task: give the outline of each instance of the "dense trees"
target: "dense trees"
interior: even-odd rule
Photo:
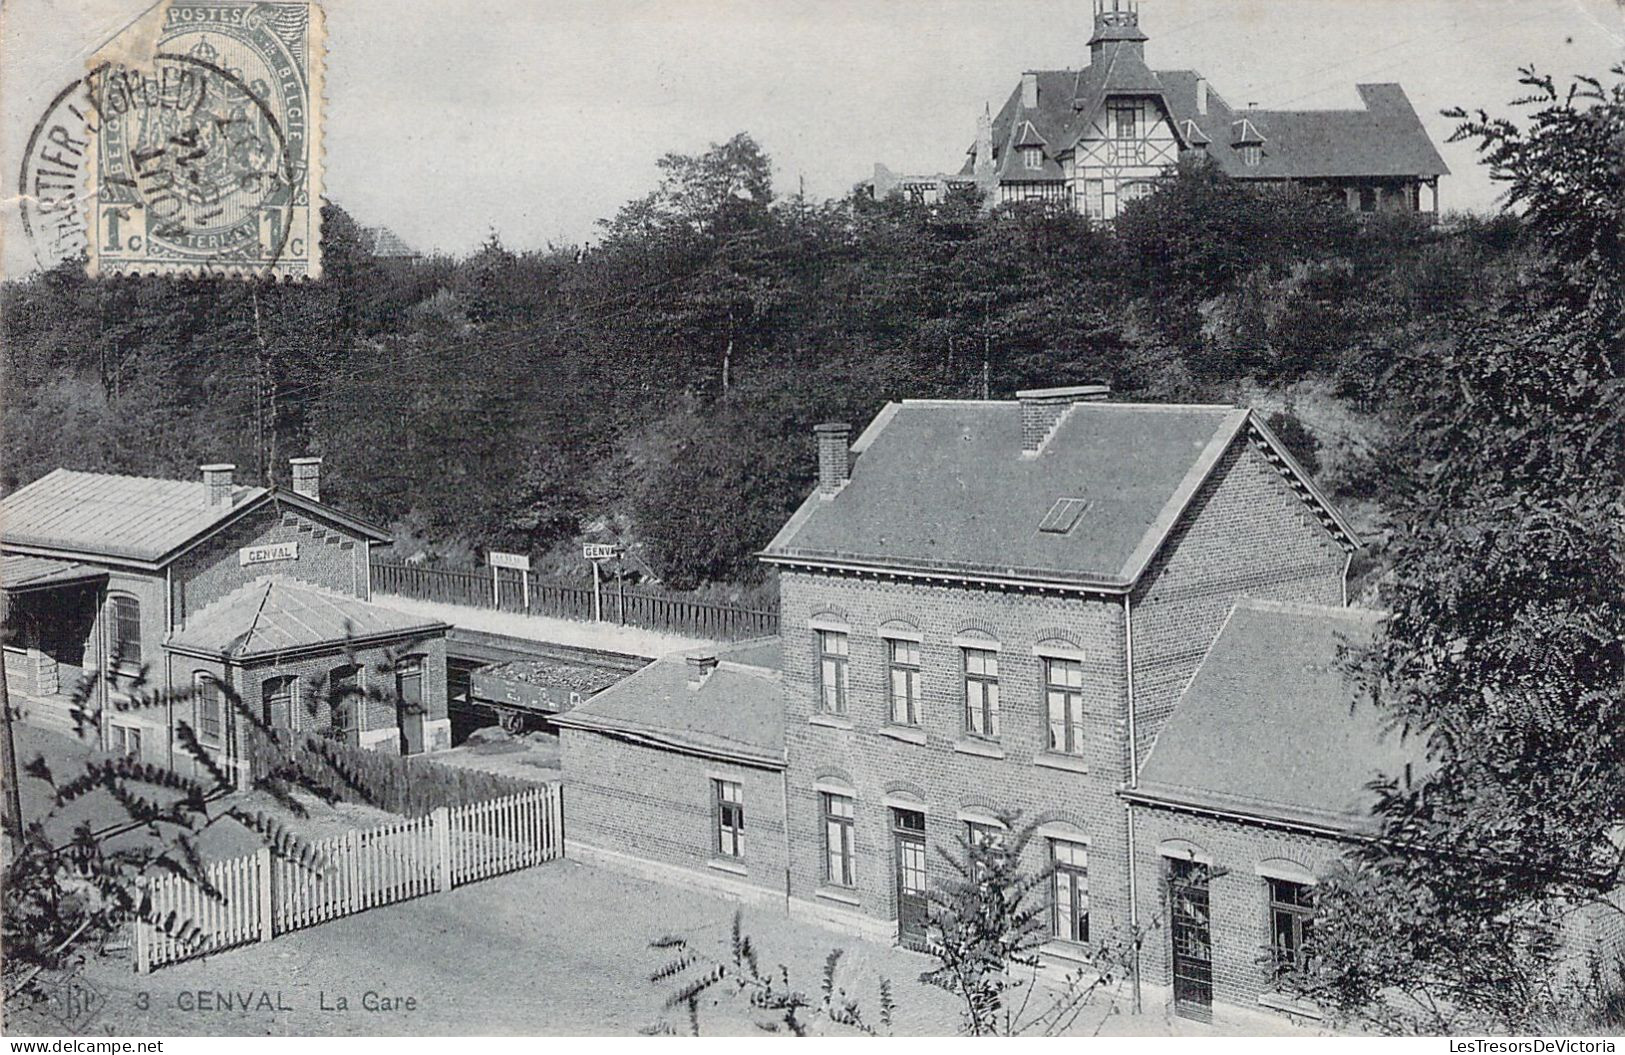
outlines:
[[[302,286],[136,279],[92,283],[69,266],[4,288],[9,489],[57,466],[188,476],[200,461],[232,460],[246,479],[279,479],[286,457],[309,450],[327,457],[325,492],[447,560],[466,560],[481,546],[565,554],[589,525],[630,541],[672,583],[746,580],[760,572],[751,559],[803,493],[812,470],[811,424],[834,417],[863,425],[888,398],[1004,396],[1024,386],[1104,381],[1123,392],[1161,399],[1228,398],[1246,377],[1266,387],[1322,376],[1370,407],[1393,349],[1413,346],[1458,295],[1516,258],[1520,243],[1399,223],[1358,224],[1341,209],[1301,194],[1254,191],[1194,165],[1107,231],[1070,212],[1034,204],[986,213],[970,200],[928,206],[856,196],[836,203],[775,196],[768,159],[744,134],[698,155],[663,158],[659,186],[606,221],[599,245],[515,253],[495,233],[468,259],[375,259],[359,227],[336,205],[324,210],[324,279]]]
[[[1523,213],[1531,253],[1486,299],[1454,313],[1441,346],[1398,354],[1388,377],[1403,422],[1380,457],[1390,467],[1385,503],[1392,516],[1391,579],[1383,598],[1392,615],[1374,646],[1360,659],[1359,674],[1396,721],[1427,742],[1434,765],[1412,782],[1396,775],[1379,788],[1384,835],[1357,869],[1325,887],[1318,924],[1320,968],[1310,987],[1326,1004],[1395,1029],[1512,1028],[1567,1011],[1574,993],[1554,943],[1566,916],[1625,914],[1616,894],[1625,878],[1625,510],[1625,262],[1620,251],[1625,207],[1625,79],[1606,89],[1592,80],[1567,93],[1530,72],[1525,124],[1460,114],[1459,137],[1475,140]],[[1625,964],[1602,963],[1602,972],[1625,971]]]

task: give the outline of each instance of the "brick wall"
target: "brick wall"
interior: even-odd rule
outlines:
[[[1251,441],[1234,443],[1194,500],[1133,594],[1137,756],[1142,762],[1159,728],[1171,713],[1234,602],[1241,597],[1342,605],[1347,552]]]
[[[217,599],[263,576],[278,575],[367,599],[367,547],[360,537],[335,525],[319,521],[294,510],[271,505],[254,512],[173,563],[174,618],[178,627],[190,616]],[[241,565],[239,552],[242,548],[288,542],[297,543],[298,559]]]
[[[1332,839],[1208,818],[1175,811],[1136,805],[1134,812],[1138,901],[1142,926],[1158,925],[1142,949],[1142,977],[1149,986],[1171,986],[1171,944],[1167,916],[1167,853],[1186,857],[1191,848],[1211,861],[1212,875],[1209,896],[1214,1003],[1257,1010],[1260,995],[1270,991],[1267,957],[1270,944],[1268,884],[1257,869],[1290,864],[1318,876],[1342,856],[1348,845]],[[1215,1019],[1225,1018],[1222,1007],[1215,1009]]]
[[[353,657],[340,650],[286,662],[240,666],[176,655],[169,657],[172,684],[177,690],[190,687],[198,673],[208,673],[232,687],[250,713],[263,714],[262,688],[268,679],[292,675],[300,680],[300,703],[295,709],[295,728],[311,730],[325,728],[331,719],[325,699],[327,674],[335,668],[353,662],[363,666],[363,684],[393,695],[395,688],[376,668],[390,658],[390,645],[382,644],[356,650]],[[439,637],[416,643],[409,654],[422,657],[425,704],[425,749],[431,751],[449,747],[445,642]],[[177,744],[172,763],[166,717],[158,712],[112,716],[113,723],[139,726],[142,730],[142,758],[158,764],[171,764],[179,771],[194,776],[198,768]],[[367,699],[361,718],[361,730],[376,735],[375,749],[391,753],[399,752],[398,718],[393,706],[387,702]],[[175,703],[174,717],[198,729],[195,700],[190,698]],[[228,733],[239,754],[247,740],[238,715],[227,714]],[[314,715],[306,701],[316,701]]]
[[[1093,920],[1106,924],[1122,919],[1126,886],[1124,810],[1113,792],[1124,777],[1124,668],[1120,601],[1012,592],[990,595],[964,588],[832,577],[787,571],[780,578],[787,704],[792,887],[795,898],[884,919],[896,916],[891,798],[922,803],[929,842],[953,850],[965,829],[962,813],[1020,810],[1024,820],[1064,824],[1089,840]],[[1084,655],[1085,773],[1042,766],[1046,737],[1041,665],[1032,648],[1041,641],[1060,641]],[[955,637],[979,634],[1000,644],[1001,759],[965,753],[963,659]],[[920,636],[923,744],[888,737],[889,690],[883,625]],[[814,618],[839,620],[849,625],[849,729],[817,723],[813,713],[817,638],[807,624]],[[832,891],[823,883],[823,831],[818,782],[849,784],[855,791],[856,889]],[[1030,849],[1032,867],[1041,866],[1048,846],[1036,839]],[[933,852],[928,857],[935,875],[943,868]]]
[[[701,758],[619,740],[588,731],[566,728],[561,730],[561,753],[567,800],[567,835],[572,842],[699,872],[714,871],[718,876],[777,894],[784,890],[785,874],[782,774],[778,771]],[[742,785],[745,821],[744,860],[721,859],[715,852],[712,779],[735,781]]]

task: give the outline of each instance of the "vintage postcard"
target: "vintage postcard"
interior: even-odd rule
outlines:
[[[582,1037],[1061,1038],[1119,1051],[1447,1040],[1450,1052],[1614,1053],[1625,1022],[1625,6],[1596,0],[7,0],[0,28],[0,851],[4,1043],[17,1052],[204,1053],[239,1035],[282,1046],[443,1048],[449,1036],[517,1051]]]

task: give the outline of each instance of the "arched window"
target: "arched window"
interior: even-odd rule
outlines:
[[[292,729],[297,727],[298,679],[292,676],[280,676],[265,680],[261,686],[262,717],[267,726],[273,729]]]
[[[198,670],[194,675],[194,694],[196,725],[195,730],[198,740],[206,746],[218,749],[225,746],[225,715],[220,683],[212,673]]]
[[[109,652],[121,667],[138,667],[142,661],[140,604],[135,597],[127,595],[113,595],[109,601]]]

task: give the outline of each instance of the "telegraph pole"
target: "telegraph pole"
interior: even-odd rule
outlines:
[[[4,725],[0,737],[0,770],[5,786],[3,800],[0,805],[3,816],[0,820],[6,830],[13,861],[22,854],[23,844],[22,813],[20,798],[20,778],[13,735],[13,720],[6,679],[4,651],[0,648],[0,725]]]

